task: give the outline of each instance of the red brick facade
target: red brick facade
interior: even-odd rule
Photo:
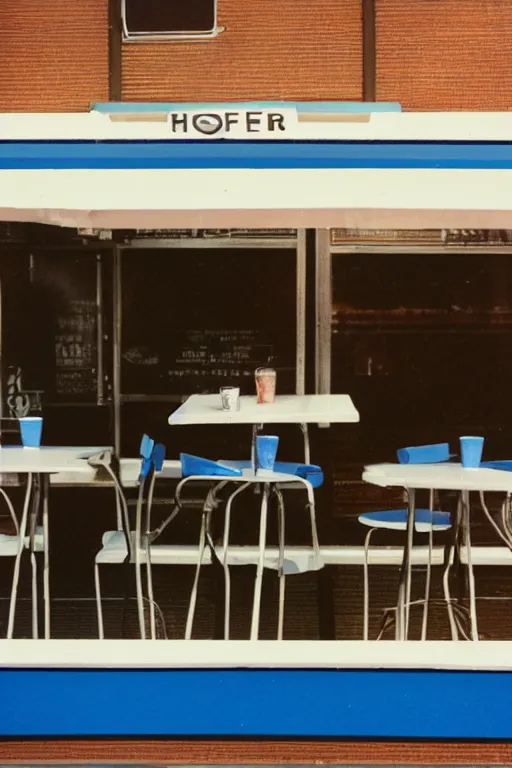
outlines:
[[[216,39],[202,41],[125,44],[122,48],[122,95],[124,100],[311,100],[358,100],[362,98],[362,0],[219,0],[219,23],[227,30]],[[512,61],[506,42],[512,34],[512,2],[505,0],[376,0],[377,99],[400,101],[405,109],[509,109],[512,101]],[[0,111],[64,111],[87,110],[91,101],[108,100],[108,0],[0,0]]]
[[[512,35],[512,2],[508,0],[377,0],[377,99],[382,100],[399,100],[407,110],[510,110],[512,106],[512,59],[508,43]]]
[[[123,98],[127,100],[196,101],[219,100],[313,100],[317,99],[358,100],[362,99],[362,23],[361,0],[258,0],[219,0],[219,24],[227,29],[217,39],[203,42],[176,43],[126,44],[123,48]]]
[[[0,0],[0,111],[86,111],[91,101],[108,99],[108,0]]]

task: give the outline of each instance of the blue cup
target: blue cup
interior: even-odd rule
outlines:
[[[480,465],[483,449],[484,441],[484,437],[468,436],[460,437],[461,457],[462,466],[467,469],[477,469]]]
[[[25,417],[19,419],[22,444],[24,448],[39,448],[41,444],[42,430],[43,421],[41,417]]]
[[[257,469],[268,471],[273,471],[277,454],[279,439],[277,436],[259,435],[256,438]]]

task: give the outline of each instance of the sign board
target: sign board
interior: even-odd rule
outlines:
[[[256,108],[252,109],[243,108],[239,109],[234,105],[231,109],[186,110],[169,112],[168,117],[169,132],[171,137],[200,139],[204,138],[249,139],[261,138],[268,139],[286,138],[286,134],[293,134],[298,122],[297,111],[289,108],[261,109]]]

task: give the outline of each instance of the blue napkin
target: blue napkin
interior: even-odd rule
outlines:
[[[180,456],[182,467],[182,477],[203,475],[208,476],[213,476],[238,477],[242,476],[242,471],[238,469],[204,458],[182,453]]]
[[[323,484],[324,478],[323,472],[320,466],[316,465],[286,462],[276,462],[274,468],[275,472],[286,474],[295,475],[310,482],[313,488],[318,488]],[[240,469],[249,469],[252,465],[250,461],[238,460],[229,460],[222,462],[224,466]]]
[[[437,444],[405,448],[397,450],[398,461],[402,464],[422,464],[437,463],[449,461],[450,457],[449,444],[445,443]]]

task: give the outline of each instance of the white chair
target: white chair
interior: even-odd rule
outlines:
[[[177,512],[171,514],[155,533],[150,530],[151,512],[153,503],[155,482],[158,477],[173,479],[182,475],[176,462],[165,462],[165,447],[144,436],[141,446],[141,458],[139,462],[138,493],[135,520],[135,529],[131,530],[127,503],[122,484],[110,465],[110,456],[94,457],[95,466],[103,466],[110,474],[114,482],[121,523],[117,530],[104,532],[102,539],[102,547],[95,559],[95,585],[99,635],[100,639],[104,638],[104,629],[102,609],[99,565],[135,565],[137,609],[141,639],[146,639],[146,627],[144,605],[145,601],[149,602],[150,626],[150,638],[156,640],[156,616],[155,609],[159,610],[154,600],[151,565],[153,552],[166,548],[151,543],[172,520]],[[146,566],[147,588],[148,596],[145,598],[142,580],[142,566]],[[165,556],[158,559],[159,564],[167,562]],[[147,512],[144,517],[144,506]]]
[[[284,505],[281,488],[298,485],[306,489],[312,529],[312,553],[304,570],[318,570],[324,565],[320,555],[316,526],[314,494],[312,484],[298,475],[275,472],[263,475],[255,474],[249,466],[239,466],[240,462],[215,462],[198,457],[181,454],[182,470],[185,477],[178,486],[176,501],[180,506],[180,493],[188,482],[206,482],[209,486],[202,514],[196,571],[190,599],[186,626],[185,639],[191,639],[197,599],[198,584],[206,550],[208,544],[212,556],[218,560],[224,571],[225,595],[224,638],[229,640],[230,628],[230,595],[229,542],[232,506],[236,498],[251,487],[258,485],[263,486],[261,496],[259,544],[254,562],[256,569],[251,627],[251,640],[258,639],[263,570],[265,566],[269,567],[266,549],[266,539],[268,506],[271,496],[275,495],[278,505],[279,536],[278,557],[276,566],[279,576],[278,640],[283,638],[285,587],[285,580],[287,573],[300,571],[296,564],[285,563],[285,526]],[[210,533],[212,514],[222,503],[220,493],[230,484],[236,486],[225,501],[224,530],[221,556],[218,554]]]
[[[26,524],[29,524],[29,534],[22,537],[20,526],[11,500],[5,490],[0,487],[0,494],[3,498],[7,506],[14,530],[14,534],[0,534],[0,557],[14,558],[14,564],[9,611],[8,627],[6,635],[8,639],[12,639],[17,605],[20,568],[22,555],[24,550],[30,550],[32,576],[32,639],[38,639],[38,598],[36,553],[44,552],[43,528],[37,525],[37,499],[32,498],[33,481],[31,475],[27,480],[27,485],[21,522],[26,521],[24,534],[26,534]],[[45,595],[45,599],[49,599],[49,595]],[[29,509],[32,501],[32,510]]]
[[[398,509],[396,510],[385,510],[360,514],[358,519],[361,524],[369,528],[364,545],[364,597],[363,640],[369,640],[369,552],[372,535],[376,530],[399,531],[405,533],[407,529],[408,509]],[[430,492],[430,507],[426,509],[415,509],[415,532],[421,534],[428,534],[428,556],[424,598],[421,602],[423,606],[423,615],[421,635],[421,640],[427,640],[428,614],[431,580],[431,565],[433,542],[433,534],[451,529],[451,518],[448,512],[434,511],[434,493]],[[409,557],[408,564],[406,606],[406,634],[409,617],[410,604],[411,564]]]

